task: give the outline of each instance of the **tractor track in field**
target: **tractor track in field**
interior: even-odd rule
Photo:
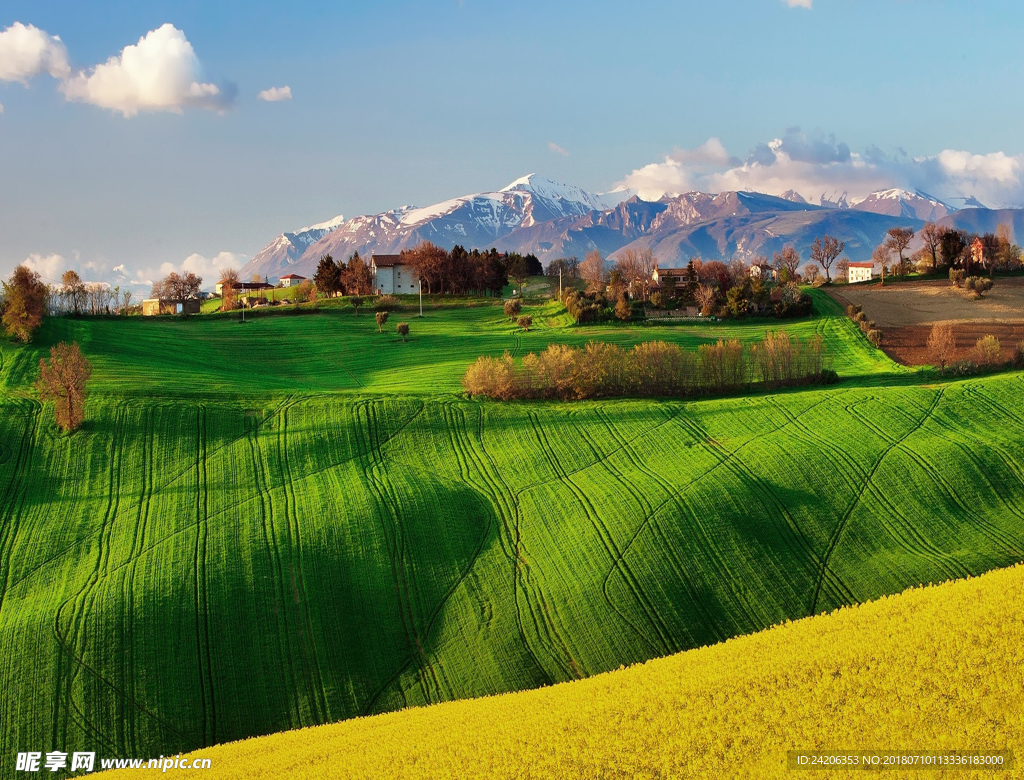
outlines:
[[[289,635],[287,623],[286,602],[283,568],[273,520],[273,498],[268,469],[260,446],[258,429],[254,427],[247,433],[253,466],[255,489],[259,503],[261,530],[271,571],[271,588],[274,598],[274,612],[278,630],[274,632],[278,649],[278,654],[286,681],[286,690],[298,692],[298,685],[296,681],[295,662],[292,656],[293,643],[282,643],[281,637]],[[292,701],[295,706],[293,711],[290,706],[287,713],[290,728],[304,725],[296,702]]]
[[[651,469],[646,468],[633,450],[632,445],[637,440],[628,441],[616,429],[605,411],[596,406],[596,412],[614,439],[620,444],[622,452],[637,469],[646,474],[664,491],[666,496],[672,496],[673,486]],[[626,554],[639,534],[639,530],[646,524],[656,511],[655,506],[648,500],[644,500],[647,510],[643,520],[612,564],[602,581],[602,588],[606,593],[612,577],[617,571],[621,573],[628,567],[625,561]],[[704,605],[684,568],[680,566],[679,571],[684,584],[698,610],[706,620],[707,625],[714,627],[714,622]],[[672,633],[655,609],[665,644],[669,652],[679,649],[679,643],[672,637]],[[681,404],[673,413],[668,416],[667,422],[682,413],[683,408]],[[667,543],[663,549],[670,549]]]
[[[405,540],[399,517],[400,511],[382,476],[378,476],[379,467],[385,459],[379,448],[380,444],[376,439],[376,429],[371,410],[372,402],[365,401],[355,407],[365,413],[365,451],[363,471],[365,483],[376,498],[379,518],[388,550],[398,607],[411,657],[419,659],[418,672],[421,687],[427,700],[431,701],[430,687],[432,678],[435,688],[439,686],[426,656],[416,622],[413,598],[405,564]],[[354,422],[359,426],[359,411],[354,416]]]
[[[872,480],[884,461],[889,452],[896,446],[896,442],[887,436],[879,436],[880,440],[892,442],[879,455],[868,472],[866,478],[837,527],[826,550],[824,558],[821,576],[818,581],[812,601],[811,614],[816,614],[825,572],[854,511],[861,503],[866,493],[871,490]],[[921,418],[916,426],[909,430],[902,438],[907,438],[920,428],[926,418],[931,415],[941,399],[943,391],[939,391],[935,396],[930,407]],[[865,422],[865,415],[860,415],[858,419],[877,434],[877,430]],[[915,551],[909,547],[905,547],[909,551],[920,554],[921,550]],[[858,404],[854,403],[852,407],[846,407],[853,411]],[[882,496],[883,505],[891,508]],[[891,528],[890,533],[897,538]],[[878,492],[872,491],[873,495]],[[938,566],[938,561],[934,561]]]
[[[911,450],[904,445],[899,445],[901,449],[917,464],[942,494],[966,515],[972,518],[976,526],[984,530],[990,540],[1003,547],[1010,555],[1018,557],[1024,555],[1024,550],[1017,541],[1006,535],[1003,531],[969,507],[956,493],[952,487],[937,477],[935,469],[921,456]],[[1019,518],[1024,520],[1024,512],[1005,497],[988,476],[983,465],[971,449],[965,446],[962,440],[952,436],[964,436],[933,414],[929,421],[953,435],[944,435],[938,431],[938,436],[961,452],[978,470],[979,476],[1000,500],[1008,511]],[[907,418],[907,413],[897,407],[896,413]],[[997,447],[989,442],[983,442],[991,449],[998,451]]]
[[[613,603],[608,588],[610,577],[606,575],[602,582],[602,594],[606,602],[648,646],[654,653],[663,655],[671,652],[672,643],[670,639],[671,634],[661,620],[649,596],[640,585],[639,580],[622,558],[620,550],[602,521],[599,526],[604,530],[613,546],[612,566],[608,573],[616,569],[616,561],[626,581],[626,585],[640,606],[643,615],[656,633],[661,644],[660,649]],[[642,490],[638,489],[616,468],[609,457],[600,460],[610,476],[634,499],[641,510],[650,511],[652,505]],[[604,426],[614,441],[620,446],[620,450],[634,467],[661,486],[656,477],[649,473],[633,456],[608,418],[602,415],[600,407],[594,406],[594,415]],[[585,425],[579,425],[578,430],[594,456],[600,458],[597,447]]]
[[[916,526],[890,499],[873,481],[869,480],[867,489],[882,506],[889,509],[892,516],[900,518],[905,526],[904,532],[898,534],[898,540],[908,551],[929,557],[953,579],[970,576],[970,570],[957,559],[941,551],[917,530]],[[945,386],[941,388],[916,424],[904,436],[896,439],[862,415],[861,422],[881,440],[890,444],[882,456],[882,460],[894,449],[899,449],[905,453],[909,452],[904,445],[905,440],[922,428],[934,412],[949,386]],[[897,537],[896,527],[890,522],[885,525],[890,533]],[[872,397],[863,402],[874,401],[884,403],[880,398]],[[911,459],[921,467],[920,461],[910,454]],[[917,544],[916,551],[909,545]]]
[[[683,497],[693,486],[709,477],[730,461],[738,459],[739,454],[748,446],[765,437],[775,434],[787,426],[789,422],[784,422],[767,431],[754,435],[725,454],[713,449],[707,442],[707,433],[699,427],[695,430],[681,419],[681,414],[667,421],[674,424],[714,457],[717,462],[704,472],[690,479],[686,484],[673,488],[670,494],[644,518],[623,550],[622,557],[626,556],[646,529],[654,524],[654,518],[670,503],[675,504],[679,511],[689,516],[700,530],[708,556],[721,581],[727,583],[732,581],[727,564],[709,541],[710,537],[698,513],[685,502]],[[688,578],[684,567],[674,567],[692,594],[699,610],[705,614],[709,625],[724,639],[728,636],[715,622],[693,583]],[[735,600],[735,604],[744,615],[751,626],[760,626],[762,621],[754,620],[752,606],[746,602],[746,597],[732,590]],[[825,402],[824,398],[808,408],[805,412]]]
[[[413,664],[424,662],[431,634],[445,607],[457,590],[466,580],[478,561],[493,527],[493,517],[488,517],[487,524],[475,549],[465,567],[441,596],[427,619],[423,634],[422,642],[417,649],[419,653],[412,653],[400,667],[372,694],[363,710],[363,714],[371,714],[384,693],[388,690],[406,674]],[[458,452],[459,446],[449,424],[449,431],[452,443],[460,460],[460,474],[464,474],[467,482],[471,482],[468,460],[464,462]],[[442,666],[439,670],[447,685],[443,686],[436,675],[436,670],[432,670],[439,699],[445,695],[443,691],[446,686],[449,693],[452,689]],[[383,453],[377,447],[377,453],[383,462]]]
[[[505,512],[501,513],[502,526],[512,547],[505,552],[512,565],[512,592],[518,631],[526,650],[546,684],[552,684],[554,679],[544,666],[528,640],[522,618],[522,608],[519,597],[522,570],[526,565],[523,549],[521,530],[521,509],[519,503],[519,494],[509,486],[485,444],[484,439],[485,408],[477,403],[477,440],[483,457],[478,459],[480,470],[485,479],[500,484],[504,493],[510,500],[510,511],[512,527],[509,529],[509,518]],[[484,462],[484,458],[493,474],[489,475]],[[495,488],[494,492],[496,499],[501,493]],[[506,550],[503,542],[502,549]],[[526,598],[524,585],[524,598]]]
[[[799,527],[781,498],[762,478],[739,458],[725,458],[717,448],[708,443],[713,439],[708,432],[697,420],[683,416],[678,419],[679,424],[691,431],[701,446],[719,460],[721,465],[733,473],[740,482],[750,488],[763,499],[766,509],[773,507],[783,519],[785,527],[792,538],[790,543],[795,545],[795,550],[803,550],[805,558],[812,564],[816,561],[823,563],[810,541]],[[792,424],[784,415],[785,422],[776,428],[775,432],[783,430]],[[823,397],[816,405],[825,402]],[[813,574],[808,573],[813,582]],[[755,440],[764,438],[758,435]]]
[[[89,542],[91,537],[85,537],[66,546],[26,573],[17,580],[0,590],[0,604],[5,593],[21,584],[42,568]],[[182,478],[192,473],[195,469],[194,465],[184,468],[159,486],[153,489],[153,494],[159,493],[168,488]],[[150,547],[140,551],[140,555],[150,551],[161,543],[181,534],[191,530],[193,526],[188,526],[171,533],[157,540]],[[208,453],[208,457],[216,454],[224,449],[235,445],[247,436],[247,432],[230,439],[219,445]],[[280,412],[282,406],[287,402],[282,402],[281,406],[258,422],[258,426],[264,425]],[[119,511],[119,515],[115,520],[120,518],[120,514],[139,509],[137,503],[131,503]],[[288,396],[289,406],[300,402],[293,396]],[[215,517],[233,507],[229,507],[214,514],[209,517]],[[251,499],[238,502],[237,507],[252,500]],[[116,571],[122,567],[118,566],[112,571]]]
[[[283,493],[283,509],[288,536],[291,580],[296,602],[297,616],[302,625],[300,632],[300,645],[303,649],[304,665],[309,671],[311,676],[310,683],[312,698],[317,710],[315,718],[321,723],[329,720],[329,708],[310,611],[310,602],[305,583],[305,577],[302,566],[302,551],[298,508],[294,485],[294,479],[288,452],[288,408],[281,413],[281,423],[277,430],[277,443]]]
[[[594,529],[607,555],[614,561],[616,549],[614,541],[606,525],[601,520],[598,512],[586,494],[563,469],[536,413],[532,410],[527,413],[537,441],[546,460],[560,483],[568,487]],[[568,643],[560,633],[548,610],[544,609],[542,613],[550,628],[551,633],[568,660],[568,672],[577,679],[582,676],[580,668],[569,647]],[[650,644],[648,639],[610,600],[605,599],[609,606],[642,641],[649,644],[652,650],[657,652],[657,648]],[[638,600],[643,600],[639,593],[634,593]]]
[[[216,743],[216,708],[212,669],[213,659],[210,636],[210,617],[209,590],[206,568],[208,553],[208,507],[209,503],[207,457],[207,410],[205,404],[199,404],[196,411],[197,434],[196,463],[196,541],[194,551],[195,625],[197,653],[196,657],[202,715],[202,746]]]
[[[844,482],[850,489],[851,493],[856,494],[863,483],[868,477],[868,472],[848,453],[840,447],[833,444],[798,419],[804,412],[799,415],[795,415],[778,401],[775,396],[769,396],[767,400],[782,414],[790,419],[794,429],[794,434],[813,447],[832,454],[834,461],[839,460],[845,468],[838,470]],[[823,554],[821,558],[823,575],[837,588],[849,603],[855,603],[859,601],[853,592],[842,581],[837,572],[829,568]],[[860,481],[850,478],[850,472],[860,477]],[[814,613],[815,602],[812,596],[812,603],[810,614]],[[837,398],[848,391],[841,391],[832,398]]]
[[[15,462],[11,470],[11,476],[0,502],[3,509],[0,513],[0,566],[2,566],[2,580],[0,580],[0,615],[2,613],[11,573],[12,557],[19,525],[18,519],[27,493],[27,476],[32,467],[33,455],[36,449],[35,443],[38,436],[41,409],[41,405],[29,402],[28,407],[31,411],[23,429],[21,440],[14,458]]]
[[[78,591],[59,605],[54,615],[52,630],[60,651],[68,657],[74,669],[63,672],[63,679],[57,683],[63,690],[57,701],[64,701],[63,733],[66,739],[68,732],[67,717],[75,722],[83,731],[109,749],[117,750],[121,747],[111,742],[102,729],[94,726],[80,709],[74,699],[74,686],[80,674],[85,673],[111,691],[124,703],[151,718],[168,731],[184,740],[184,734],[106,677],[85,660],[85,640],[82,629],[85,617],[95,599],[99,582],[110,575],[111,539],[119,505],[121,449],[118,445],[118,431],[124,427],[125,408],[122,404],[114,424],[114,433],[111,438],[111,453],[108,474],[108,501],[99,532],[97,557],[92,574]],[[61,633],[61,624],[65,608],[81,601],[82,606],[73,613],[67,633]],[[81,650],[76,652],[75,645],[82,643]]]

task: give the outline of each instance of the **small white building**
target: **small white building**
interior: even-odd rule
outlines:
[[[286,288],[300,285],[303,282],[307,280],[306,277],[295,274],[289,274],[279,278],[279,280],[281,287]]]
[[[849,262],[847,270],[847,282],[852,284],[866,281],[870,281],[873,277],[874,264],[871,262]]]
[[[748,270],[748,276],[752,279],[757,279],[764,282],[777,281],[778,271],[769,265],[763,264],[752,264]]]
[[[419,279],[415,266],[403,261],[402,255],[371,255],[370,268],[373,279],[373,286],[377,294],[415,294],[419,288]]]

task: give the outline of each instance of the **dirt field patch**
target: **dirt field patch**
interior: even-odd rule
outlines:
[[[958,351],[957,359],[970,359],[972,351],[978,339],[988,335],[994,335],[999,339],[1003,358],[1007,360],[1011,359],[1018,344],[1024,342],[1024,321],[1014,322],[996,322],[969,322],[957,323],[954,327],[955,338]],[[891,328],[885,331],[883,350],[896,361],[906,365],[927,365],[931,363],[926,346],[932,324],[907,326],[900,328]]]
[[[1005,359],[1011,358],[1017,345],[1024,340],[1024,278],[1001,279],[997,278],[993,288],[982,300],[975,300],[964,290],[955,288],[947,281],[934,281],[894,284],[884,287],[877,285],[860,285],[831,289],[830,294],[844,306],[850,303],[861,304],[867,317],[875,321],[884,334],[883,350],[895,360],[906,365],[929,365],[926,344],[933,324],[940,322],[954,322],[959,357],[968,358],[978,338],[991,334],[999,338]]]
[[[974,300],[965,290],[954,288],[949,282],[940,280],[914,283],[893,284],[883,287],[879,285],[859,285],[834,288],[829,292],[843,304],[852,303],[861,304],[866,315],[883,329],[945,321],[1024,321],[1024,278],[997,279],[993,289],[980,300]]]

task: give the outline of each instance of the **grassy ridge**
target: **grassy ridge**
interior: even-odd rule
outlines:
[[[932,388],[851,388],[699,402],[498,405],[458,400],[297,395],[260,402],[95,398],[88,427],[70,440],[56,435],[29,400],[3,401],[0,474],[3,600],[0,606],[0,711],[6,715],[2,750],[97,747],[109,755],[158,754],[408,706],[570,680],[720,640],[915,584],[985,571],[1024,558],[1024,420],[1015,410],[1023,380],[1008,375]]]
[[[1024,721],[1019,703],[1024,687],[1024,567],[1019,566],[974,579],[909,591],[865,605],[769,629],[764,632],[581,681],[542,690],[448,704],[275,735],[199,751],[211,763],[210,778],[321,778],[400,778],[637,778],[741,776],[755,778],[788,776],[786,750],[1016,750],[1019,767]],[[944,776],[949,772],[896,769],[885,776],[920,778]],[[991,771],[955,771],[956,777],[989,777]],[[849,769],[813,773],[825,777],[850,777]],[[168,778],[187,774],[171,770]]]
[[[499,305],[484,304],[468,308],[427,308],[422,321],[412,312],[393,313],[385,334],[378,334],[372,311],[366,309],[356,318],[350,308],[333,301],[316,312],[251,317],[243,326],[235,315],[190,318],[56,319],[48,321],[31,349],[0,344],[0,357],[4,362],[0,385],[12,391],[29,385],[34,378],[40,356],[59,341],[77,341],[94,366],[93,391],[103,393],[213,396],[217,395],[333,391],[375,394],[461,392],[461,379],[468,364],[479,355],[499,356],[507,349],[515,355],[544,350],[551,342],[580,346],[591,340],[611,341],[628,348],[640,341],[662,339],[690,349],[717,338],[760,339],[766,327],[785,330],[804,338],[819,332],[826,337],[838,372],[844,377],[878,382],[899,377],[907,372],[869,345],[850,321],[835,315],[839,307],[828,296],[816,292],[816,305],[826,315],[798,321],[695,323],[676,325],[570,327],[563,307],[556,303],[525,307],[534,317],[534,328],[525,333],[506,320]],[[411,343],[403,343],[393,330],[400,319],[411,323]]]

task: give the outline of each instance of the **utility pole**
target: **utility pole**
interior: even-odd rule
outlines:
[[[419,290],[419,305],[420,309],[419,316],[421,319],[423,316],[422,291],[422,280],[418,278]]]
[[[559,301],[563,300],[562,299],[562,269],[563,268],[559,267]]]

